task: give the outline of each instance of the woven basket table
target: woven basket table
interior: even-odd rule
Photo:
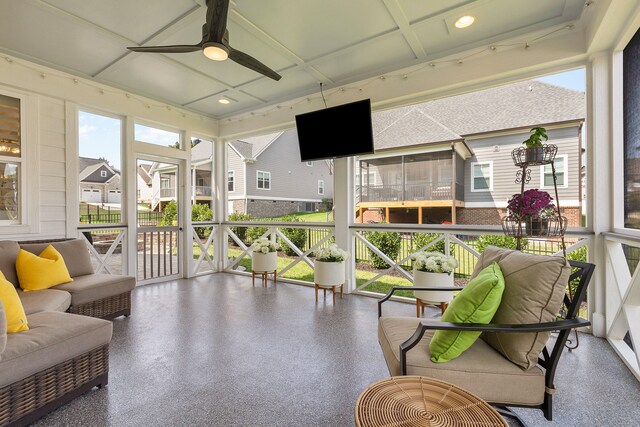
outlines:
[[[504,419],[487,403],[473,394],[461,388],[446,382],[430,378],[418,376],[397,376],[380,381],[369,386],[358,398],[355,410],[355,423],[356,427],[403,426],[410,427],[427,426],[431,427],[450,426],[508,426]]]

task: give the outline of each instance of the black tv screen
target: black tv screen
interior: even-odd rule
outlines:
[[[301,156],[301,161],[307,161],[334,158],[373,153],[374,149],[370,99],[364,100],[316,111],[302,114],[296,116],[296,125]]]

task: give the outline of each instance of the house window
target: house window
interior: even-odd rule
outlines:
[[[22,148],[21,139],[21,99],[0,95],[0,224],[17,224],[21,223],[20,195],[21,189],[20,185],[21,181]]]
[[[259,189],[270,190],[271,188],[271,172],[257,171],[257,188]]]
[[[107,176],[107,172],[103,170],[101,171],[100,172],[100,176],[104,178],[105,177]]]
[[[235,190],[235,171],[231,170],[229,171],[228,172],[228,192],[234,192]]]
[[[566,175],[567,167],[567,158],[566,154],[561,156],[556,156],[554,163],[556,173],[557,185],[560,187],[567,187],[567,179]],[[554,184],[553,179],[553,173],[552,168],[550,164],[541,166],[541,177],[542,187],[545,188],[553,187]]]
[[[307,161],[306,164],[306,166],[311,167],[313,166],[313,162],[311,161]]]
[[[160,184],[160,188],[163,189],[169,189],[170,187],[170,180],[167,178],[162,178]]]
[[[471,191],[492,191],[493,187],[492,177],[493,175],[492,166],[492,162],[478,162],[476,163],[471,163],[471,168],[472,176],[471,174],[472,186]]]
[[[624,200],[624,228],[640,229],[640,180],[640,86],[638,82],[640,63],[640,32],[638,30],[623,51],[623,86],[622,90],[623,104],[623,133],[624,141],[623,148]],[[610,177],[596,177],[596,179],[606,179]]]
[[[317,188],[319,196],[320,195],[324,195],[324,181],[322,180],[318,180],[318,184]]]

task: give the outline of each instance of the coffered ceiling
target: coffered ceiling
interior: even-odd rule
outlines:
[[[316,92],[320,81],[329,88],[353,82],[556,25],[580,20],[586,3],[582,0],[453,0],[447,1],[397,0],[232,0],[228,26],[232,46],[255,57],[282,75],[278,82],[262,76],[231,61],[213,62],[198,52],[183,54],[130,53],[125,47],[139,45],[194,44],[200,41],[205,15],[204,0],[0,0],[0,51],[174,105],[183,107],[214,118],[223,118]],[[467,13],[476,17],[476,24],[464,29],[455,28],[454,21]],[[223,106],[218,101],[223,96],[232,101]]]

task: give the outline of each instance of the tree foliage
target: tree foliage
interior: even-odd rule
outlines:
[[[372,232],[366,232],[365,238],[393,261],[397,260],[400,249],[402,238],[400,234],[395,232],[385,232],[376,231]],[[368,249],[374,267],[379,269],[388,268],[389,266],[386,261],[385,261],[377,255],[370,249]]]

